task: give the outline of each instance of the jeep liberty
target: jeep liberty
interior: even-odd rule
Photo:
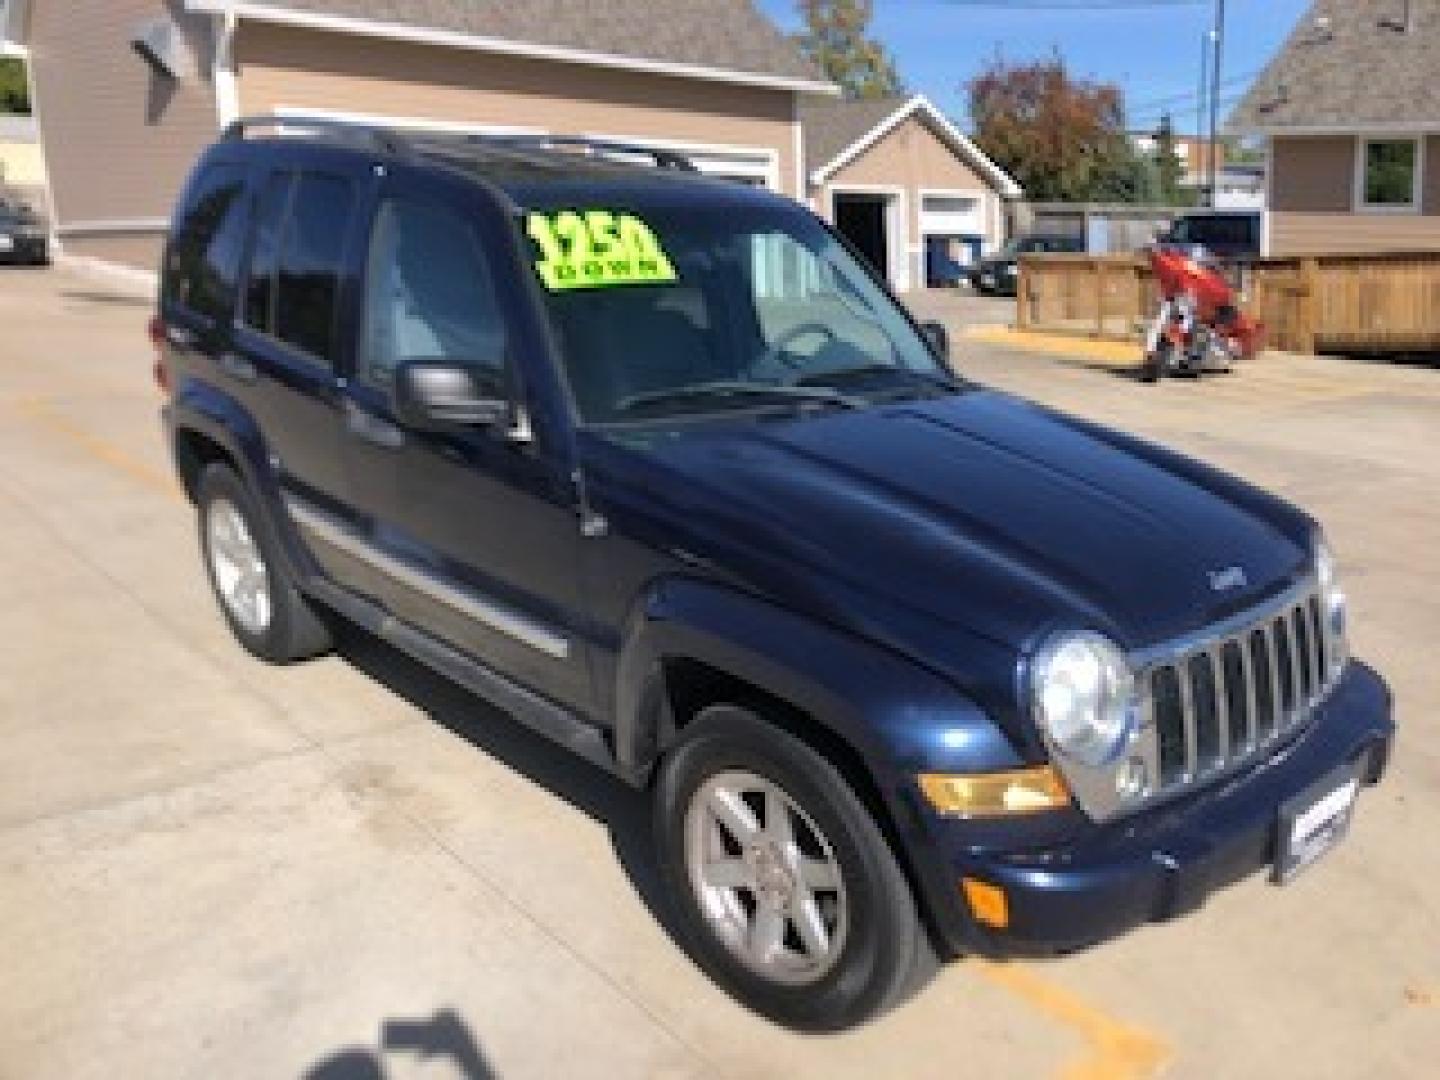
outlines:
[[[152,335],[169,439],[220,609],[243,647],[275,664],[323,654],[340,619],[376,635],[653,798],[656,857],[684,946],[711,977],[748,1006],[797,1029],[843,1029],[878,1013],[920,987],[938,958],[1059,953],[1195,909],[1212,890],[1261,868],[1286,883],[1344,835],[1360,789],[1381,779],[1393,735],[1390,694],[1379,676],[1347,653],[1345,594],[1317,523],[1282,500],[1173,452],[977,385],[951,370],[943,328],[917,324],[825,223],[788,198],[699,175],[682,157],[639,147],[561,139],[425,135],[317,120],[240,120],[199,162],[174,214]]]

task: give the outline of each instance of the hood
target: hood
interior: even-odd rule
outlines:
[[[858,596],[1022,650],[1059,625],[1088,625],[1132,649],[1168,640],[1249,606],[1286,587],[1307,570],[1310,523],[1302,514],[1254,488],[1167,451],[994,392],[975,389],[943,399],[794,421],[729,426],[675,439],[639,455],[655,474],[639,479],[672,510],[665,528],[688,553],[761,591],[812,607],[829,606],[825,616],[873,633],[886,616],[855,611]]]

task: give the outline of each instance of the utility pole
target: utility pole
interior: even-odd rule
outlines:
[[[1199,88],[1195,132],[1189,156],[1189,166],[1199,185],[1202,205],[1207,201],[1205,197],[1208,180],[1208,165],[1200,158],[1201,147],[1205,138],[1209,88],[1209,76],[1211,57],[1211,31],[1206,31],[1201,38],[1199,74]]]
[[[1216,12],[1214,32],[1214,63],[1211,81],[1211,112],[1210,116],[1209,175],[1210,206],[1214,206],[1217,200],[1219,179],[1218,146],[1220,123],[1220,104],[1226,19],[1226,0],[1216,0]]]

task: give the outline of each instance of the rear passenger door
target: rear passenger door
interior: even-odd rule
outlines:
[[[259,424],[281,495],[291,507],[320,509],[342,518],[350,515],[350,494],[340,442],[341,403],[346,383],[340,370],[341,306],[350,274],[347,266],[368,174],[345,157],[312,152],[300,155],[297,167],[278,168],[261,177],[247,271],[238,307],[231,352],[219,359],[220,370],[236,394],[243,397]],[[354,566],[339,553],[311,545],[326,571],[342,582],[349,582]]]

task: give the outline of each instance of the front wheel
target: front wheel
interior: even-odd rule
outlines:
[[[909,886],[877,822],[835,767],[815,750],[747,710],[726,704],[702,711],[664,763],[655,793],[655,829],[662,870],[687,949],[708,974],[742,1003],[779,1022],[802,1030],[835,1030],[852,1026],[899,1003],[922,985],[935,966],[934,952],[917,914]]]

